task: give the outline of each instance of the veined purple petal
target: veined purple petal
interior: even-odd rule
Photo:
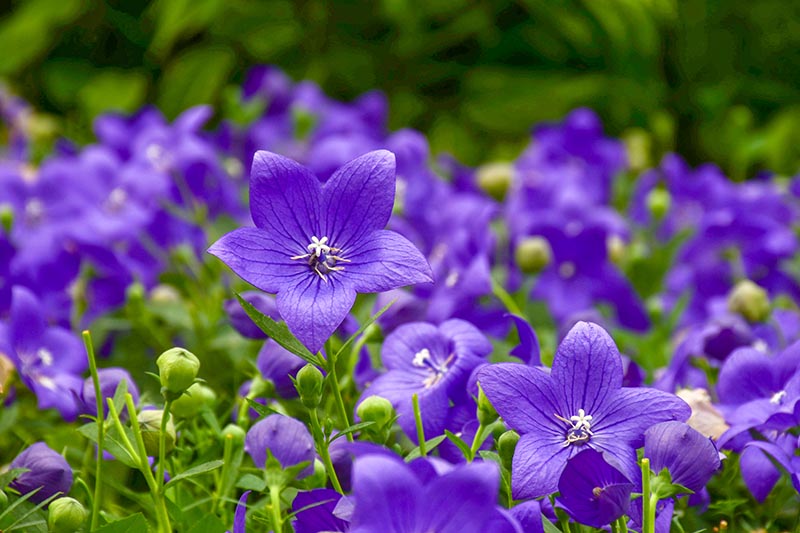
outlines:
[[[446,341],[435,325],[423,322],[414,322],[401,325],[385,338],[381,352],[381,358],[386,368],[390,370],[398,369],[408,372],[419,372],[423,377],[426,372],[413,364],[413,355],[425,349],[432,353],[445,353],[447,349]]]
[[[515,506],[510,510],[511,514],[519,523],[525,533],[544,533],[544,528],[542,520],[542,514],[540,502],[536,500],[528,500]]]
[[[422,485],[411,470],[399,461],[379,456],[367,456],[357,460],[354,467],[353,492],[356,499],[350,533],[373,533],[377,531],[388,533],[407,533],[415,530],[417,509],[421,503],[422,495]]]
[[[320,236],[320,214],[322,202],[322,187],[320,182],[307,168],[288,158],[266,151],[257,151],[254,156],[250,180],[250,210],[253,221],[257,227],[267,230],[275,240],[280,239],[286,243],[294,243],[297,247],[291,256],[305,253],[312,236]]]
[[[293,286],[280,291],[277,296],[278,310],[293,334],[312,352],[318,352],[346,317],[355,301],[356,291],[349,285],[338,281],[333,277],[328,278],[327,282],[307,272]]]
[[[358,292],[381,292],[400,287],[420,283],[432,282],[432,272],[426,260],[418,249],[409,241],[398,233],[388,230],[377,230],[368,234],[362,239],[358,240],[349,248],[336,243],[342,250],[341,254],[350,262],[343,263],[344,269],[342,273]]]
[[[251,491],[248,490],[243,493],[238,502],[235,511],[233,527],[233,533],[246,533],[246,524],[247,500]]]
[[[512,314],[507,314],[513,321],[517,329],[519,340],[519,345],[512,349],[510,353],[519,358],[526,364],[535,365],[541,364],[540,359],[540,347],[538,338],[532,326],[522,317]]]
[[[419,531],[434,531],[442,533],[484,533],[485,512],[493,508],[496,503],[499,483],[499,473],[495,464],[487,462],[479,462],[458,468],[433,480],[425,488],[425,493],[419,511]]]
[[[335,246],[343,250],[345,254],[374,231],[381,230],[387,225],[393,207],[395,190],[395,155],[387,150],[378,150],[363,155],[347,163],[336,171],[327,182],[322,192],[323,203],[325,207],[321,228]]]
[[[477,376],[482,389],[499,414],[509,427],[521,433],[535,432],[551,436],[563,442],[565,438],[563,425],[556,417],[563,409],[553,388],[551,377],[541,369],[513,363],[499,363],[485,366],[478,371]]]
[[[569,458],[573,456],[580,450],[575,446],[563,446],[563,434],[556,437],[533,432],[523,435],[517,444],[512,463],[512,496],[516,499],[536,498],[554,493],[558,490],[558,480]]]
[[[742,477],[745,484],[757,501],[762,502],[765,500],[780,478],[781,473],[773,464],[769,457],[762,450],[749,446],[742,450],[739,463]]]
[[[306,492],[299,492],[292,503],[292,508],[296,515],[296,520],[293,525],[296,533],[342,532],[347,531],[347,522],[337,517],[333,513],[342,496],[337,491],[321,488]],[[308,509],[300,510],[306,507]]]
[[[283,467],[293,466],[305,461],[313,462],[315,455],[314,442],[308,430],[304,424],[290,417],[278,414],[274,414],[266,417],[251,427],[246,436],[245,443],[245,449],[259,468],[264,468],[267,458],[267,450],[273,455]],[[313,472],[313,463],[301,473],[299,477],[304,477]]]
[[[755,399],[769,398],[775,393],[778,385],[774,383],[772,367],[772,358],[760,351],[750,348],[738,348],[725,361],[720,371],[717,384],[717,392],[721,403],[726,404],[739,405]]]
[[[551,375],[558,387],[566,392],[567,412],[561,416],[570,416],[582,409],[587,413],[595,416],[598,407],[603,404],[612,393],[621,388],[623,375],[621,357],[615,343],[603,328],[593,323],[579,322],[569,332],[559,346],[553,362]]]
[[[208,252],[222,260],[240,277],[265,292],[276,293],[290,285],[313,277],[306,262],[301,260],[294,260],[290,258],[303,253],[304,248],[292,249],[292,242],[275,238],[272,234],[258,228],[239,228],[223,236],[209,248]]]
[[[710,439],[704,436],[683,422],[672,421],[657,424],[649,428],[645,433],[644,454],[650,459],[651,469],[658,474],[663,468],[668,468],[673,483],[682,485],[695,492],[699,492],[706,484],[721,465],[718,451]]]
[[[442,323],[438,328],[444,336],[451,341],[454,350],[461,356],[465,356],[469,355],[484,358],[492,351],[492,346],[490,342],[480,330],[470,323],[466,321],[458,319],[452,319]]]

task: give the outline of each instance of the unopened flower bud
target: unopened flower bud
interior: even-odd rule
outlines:
[[[306,481],[310,487],[320,488],[324,488],[326,484],[328,479],[326,470],[324,465],[319,459],[315,459],[313,465],[313,472],[306,480]]]
[[[172,414],[179,418],[189,418],[198,414],[204,406],[213,404],[216,399],[216,393],[210,388],[200,383],[195,382],[191,385],[182,396],[172,402],[170,410]]]
[[[515,250],[515,259],[518,266],[523,273],[531,274],[538,273],[548,265],[552,259],[552,250],[547,240],[540,236],[533,236],[524,238],[518,245]]]
[[[88,513],[81,503],[73,498],[67,497],[62,497],[53,501],[49,504],[48,515],[48,528],[51,533],[73,533],[80,530],[85,523]]]
[[[479,385],[478,388],[477,417],[481,425],[487,426],[498,419],[498,415],[495,409]]]
[[[477,169],[476,177],[477,183],[481,189],[485,191],[491,197],[499,201],[503,201],[511,184],[514,170],[513,164],[496,162],[484,165]]]
[[[671,204],[671,198],[670,194],[667,190],[656,188],[649,192],[646,197],[646,204],[649,211],[655,220],[661,220],[666,215],[670,208]]]
[[[613,263],[618,264],[626,257],[627,246],[623,239],[617,235],[610,235],[607,239],[607,249],[609,258]]]
[[[497,444],[498,453],[502,463],[505,468],[510,471],[516,446],[520,438],[519,434],[512,430],[510,430],[502,434],[499,438]]]
[[[767,319],[770,313],[770,301],[766,290],[749,280],[744,280],[737,283],[729,295],[727,301],[729,310],[734,313],[738,313],[750,322],[761,322]]]
[[[234,446],[243,446],[245,441],[246,433],[244,429],[237,425],[233,424],[228,424],[223,428],[222,433],[222,437],[227,440],[231,440]]]
[[[324,377],[318,368],[311,364],[307,364],[297,372],[295,383],[298,393],[304,406],[309,409],[313,409],[319,406],[321,402],[322,392]]]
[[[159,439],[163,414],[163,410],[144,410],[139,413],[137,417],[146,452],[150,456],[156,456],[159,452]],[[165,453],[169,453],[174,447],[176,436],[174,423],[171,416],[167,423],[166,430]]]
[[[6,234],[10,234],[13,226],[14,214],[12,208],[9,204],[2,204],[0,207],[0,226]]]
[[[179,347],[175,347],[166,351],[160,355],[157,361],[162,388],[162,393],[166,396],[173,396],[175,399],[179,396],[191,386],[198,374],[200,363],[199,359],[189,351]]]
[[[368,397],[358,405],[357,410],[358,417],[364,422],[372,422],[376,423],[372,427],[379,431],[385,427],[395,416],[395,411],[390,401],[380,396],[374,395]]]

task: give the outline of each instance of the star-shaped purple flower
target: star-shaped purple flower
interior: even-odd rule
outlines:
[[[670,420],[686,421],[691,414],[689,406],[675,395],[651,389],[622,387],[623,372],[621,355],[607,332],[596,324],[579,322],[570,331],[559,346],[549,375],[545,369],[510,363],[489,365],[478,371],[478,379],[485,393],[507,425],[523,435],[517,445],[512,464],[512,491],[515,499],[535,498],[558,491],[558,481],[569,459],[588,447],[603,453],[616,464],[630,480],[637,477],[636,448],[642,444],[645,430],[655,423]]]
[[[390,151],[378,150],[354,159],[336,171],[324,185],[306,168],[292,160],[266,151],[259,151],[254,155],[250,186],[250,209],[255,228],[240,228],[224,236],[208,249],[210,253],[220,258],[241,277],[265,292],[276,293],[278,310],[292,332],[313,352],[319,351],[328,338],[345,318],[359,292],[381,292],[403,286],[432,280],[431,270],[421,253],[404,237],[385,229],[393,207],[395,187],[395,157]]]

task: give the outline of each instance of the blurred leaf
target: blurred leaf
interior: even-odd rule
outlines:
[[[95,530],[95,533],[121,533],[136,532],[147,533],[152,531],[142,513],[137,513],[123,519],[112,522]]]
[[[150,45],[150,49],[156,56],[163,57],[167,56],[178,39],[184,37],[189,37],[205,29],[216,19],[220,16],[220,9],[226,4],[221,0],[162,0],[153,4],[151,14],[156,23],[156,30]]]
[[[79,92],[88,82],[95,73],[94,67],[87,61],[72,59],[55,59],[44,64],[42,68],[42,76],[43,88],[49,98],[59,105],[68,108],[74,106]]]
[[[171,478],[169,482],[165,484],[165,489],[172,486],[180,481],[206,473],[221,467],[225,463],[221,460],[213,460],[193,467]]]
[[[175,59],[167,66],[159,85],[158,104],[168,117],[174,117],[184,110],[195,105],[213,103],[226,82],[234,63],[234,56],[229,48],[211,45],[192,48]]]
[[[89,80],[79,92],[78,98],[86,116],[92,118],[104,112],[112,110],[130,113],[134,111],[144,103],[148,84],[146,76],[137,71],[105,70]]]

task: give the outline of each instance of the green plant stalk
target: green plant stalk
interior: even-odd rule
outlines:
[[[617,520],[618,526],[618,531],[621,533],[628,533],[628,529],[626,519],[624,515]]]
[[[156,480],[159,489],[159,493],[163,495],[165,463],[166,457],[166,437],[167,427],[170,416],[170,411],[173,401],[170,399],[166,399],[162,416],[159,437],[159,453]]]
[[[419,445],[420,453],[422,457],[427,457],[427,452],[425,442],[425,437],[419,405],[419,399],[416,393],[412,395],[412,403]]]
[[[139,452],[138,456],[140,464],[139,468],[144,476],[150,490],[154,502],[158,524],[159,531],[162,533],[172,533],[169,516],[164,498],[159,485],[156,481],[151,470],[147,460],[147,454],[136,415],[136,410],[131,393],[126,393],[126,404],[131,420],[131,427],[134,434]]]
[[[328,475],[335,490],[344,496],[344,492],[334,468],[331,460],[327,444],[325,441],[316,410],[312,408],[309,411],[312,424],[312,431],[317,445],[318,451],[322,459]]]
[[[281,487],[276,485],[271,485],[269,488],[271,506],[273,529],[274,533],[282,533],[283,529],[283,522],[281,510],[281,502],[280,497],[281,491]]]
[[[217,489],[214,493],[213,498],[212,513],[216,514],[218,510],[220,501],[227,495],[227,487],[223,486],[224,481],[227,477],[227,472],[231,462],[232,456],[232,438],[229,437],[224,439],[223,448],[223,463],[220,475],[218,476]]]
[[[472,462],[474,459],[480,447],[484,440],[483,434],[484,434],[486,427],[481,423],[478,428],[473,440],[470,450],[470,457],[468,458],[468,462]]]
[[[341,392],[336,370],[336,355],[334,351],[329,351],[330,359],[328,363],[328,370],[331,389],[332,389],[336,406],[340,416],[344,424],[344,428],[347,428],[351,425],[347,411]],[[354,440],[352,432],[346,434],[348,441],[353,442]]]
[[[652,500],[650,475],[651,475],[649,459],[644,457],[641,462],[643,511],[642,514],[642,533],[654,533],[655,529],[655,506]]]
[[[492,280],[492,291],[496,298],[497,297],[510,313],[523,317],[525,316],[522,311],[512,297],[506,290],[506,289],[494,280]]]
[[[102,477],[104,432],[104,414],[103,395],[100,386],[95,354],[89,330],[83,330],[82,335],[83,341],[86,348],[93,385],[96,397],[96,405],[97,413],[96,420],[98,435],[95,476],[95,483],[90,522],[90,530],[92,531],[97,528],[99,517],[100,503],[102,491]]]

